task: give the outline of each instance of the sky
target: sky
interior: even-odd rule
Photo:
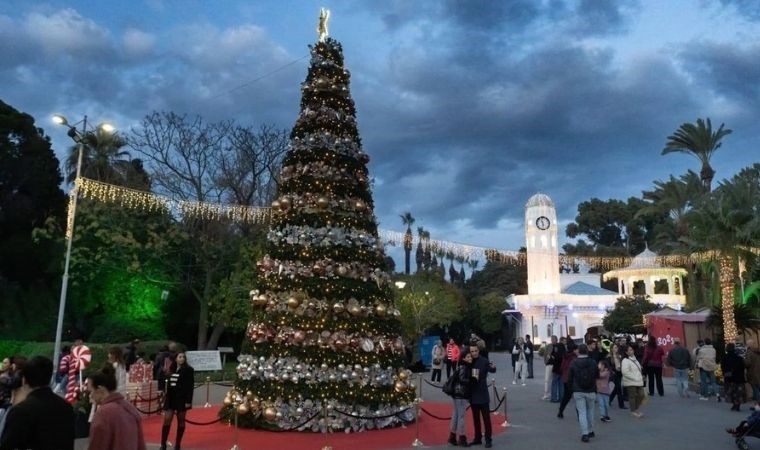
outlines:
[[[561,231],[575,217],[580,201],[638,196],[659,180],[700,168],[697,158],[686,155],[660,155],[667,137],[683,123],[706,117],[733,130],[712,160],[717,182],[760,160],[760,4],[754,0],[593,0],[289,1],[34,1],[3,0],[0,4],[0,99],[35,118],[49,136],[61,161],[71,143],[63,128],[51,124],[50,115],[61,112],[73,122],[86,115],[93,121],[107,121],[126,131],[155,109],[202,116],[207,121],[233,119],[243,125],[269,124],[290,130],[298,114],[301,84],[308,68],[308,45],[315,42],[319,7],[330,8],[329,34],[342,43],[364,149],[370,155],[376,211],[381,229],[404,231],[399,216],[408,210],[436,239],[515,251],[523,244],[524,202],[537,191],[554,199]]]

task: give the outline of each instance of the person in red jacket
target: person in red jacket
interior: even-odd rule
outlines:
[[[447,375],[447,379],[451,377],[452,367],[455,369],[460,357],[460,350],[458,345],[453,338],[450,338],[448,343],[446,346],[445,357],[446,371]]]
[[[662,375],[664,352],[660,346],[658,346],[655,336],[649,336],[642,361],[642,365],[648,377],[648,386],[649,396],[653,396],[655,384],[656,382],[657,391],[660,397],[664,395]]]
[[[136,408],[126,400],[122,394],[117,391],[116,371],[112,366],[107,366],[86,379],[91,401],[99,406],[91,424],[88,450],[146,450],[140,415]]]

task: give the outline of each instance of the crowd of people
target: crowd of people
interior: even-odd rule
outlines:
[[[5,358],[0,366],[0,450],[30,449],[41,450],[73,450],[75,437],[75,414],[71,402],[64,398],[69,382],[78,383],[78,379],[71,379],[69,369],[73,363],[70,349],[66,349],[56,366],[55,375],[53,361],[43,356]],[[107,360],[100,369],[88,374],[82,385],[77,387],[79,395],[88,397],[91,404],[89,416],[89,450],[144,450],[146,446],[143,435],[140,412],[126,397],[127,374],[131,365],[142,362],[138,349],[139,341],[135,340],[126,347],[126,353],[118,345],[108,349]],[[156,355],[153,370],[163,393],[164,424],[162,428],[161,449],[165,450],[173,418],[177,416],[177,429],[173,449],[180,449],[185,429],[185,414],[192,406],[194,382],[194,370],[187,362],[186,353],[177,351],[176,343],[169,343]],[[72,348],[83,344],[77,340]]]
[[[663,368],[668,367],[672,369],[678,395],[682,397],[690,397],[690,375],[699,383],[698,398],[704,401],[714,398],[731,404],[731,410],[738,411],[747,399],[745,386],[748,382],[752,389],[753,409],[760,411],[760,349],[755,341],[748,341],[746,349],[743,344],[728,343],[719,366],[716,350],[709,338],[698,341],[698,345],[690,351],[676,338],[667,354],[654,336],[649,336],[646,342],[628,337],[609,339],[604,337],[590,338],[579,343],[571,338],[553,336],[540,352],[546,366],[542,400],[558,404],[557,418],[564,418],[565,409],[573,399],[579,422],[582,442],[588,442],[595,437],[594,419],[597,409],[600,422],[611,422],[610,410],[616,402],[619,409],[628,410],[633,418],[644,418],[643,409],[651,396],[665,396],[663,381]],[[485,379],[472,377],[475,370],[473,360],[483,359],[484,342],[474,334],[467,345],[461,347],[451,338],[444,351],[440,342],[433,358],[446,366],[447,378],[456,377],[455,388],[450,394],[454,402],[449,443],[462,446],[468,444],[462,434],[464,429],[464,409],[470,402],[476,431],[475,440],[469,444],[477,443],[481,440],[480,427],[473,404],[484,400],[474,394],[476,385]],[[534,348],[531,336],[518,337],[510,351],[513,369],[512,384],[524,386],[533,375]],[[716,371],[722,369],[724,391],[720,393],[716,380]],[[440,373],[433,379],[439,379]]]

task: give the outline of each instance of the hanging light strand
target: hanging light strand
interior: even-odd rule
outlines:
[[[73,216],[72,202],[75,196],[79,195],[83,198],[116,204],[129,209],[151,212],[165,212],[185,217],[190,217],[208,220],[230,220],[238,222],[263,224],[269,222],[272,212],[272,208],[177,200],[169,197],[145,191],[137,190],[80,177],[75,180],[75,185],[70,195],[66,234],[69,238]],[[429,249],[434,252],[463,257],[468,260],[487,260],[519,265],[527,265],[527,253],[519,251],[495,249],[435,239],[421,239],[413,234],[410,245],[422,244],[423,249]],[[633,261],[633,257],[563,255],[559,255],[560,265],[567,266],[585,265],[602,270],[609,270],[628,267]],[[717,251],[706,251],[682,255],[665,255],[648,258],[640,256],[635,261],[654,265],[682,267],[708,260],[719,260],[721,253]],[[406,233],[389,230],[379,229],[378,236],[383,243],[394,247],[409,244]],[[742,249],[760,256],[760,248],[742,247]]]

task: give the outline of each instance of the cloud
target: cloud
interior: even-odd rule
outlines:
[[[128,57],[131,57],[141,59],[148,56],[153,52],[156,42],[156,38],[153,34],[129,27],[124,33],[122,40],[122,44],[123,50]]]
[[[34,12],[29,14],[24,21],[24,28],[27,36],[37,43],[45,53],[52,55],[61,54],[66,54],[79,58],[86,58],[100,55],[108,50],[110,42],[110,34],[108,30],[98,25],[93,21],[82,16],[75,10],[69,8],[49,14],[45,14]]]
[[[733,6],[737,12],[745,17],[750,20],[755,21],[760,21],[760,4],[755,0],[720,0],[720,4],[723,6]]]

